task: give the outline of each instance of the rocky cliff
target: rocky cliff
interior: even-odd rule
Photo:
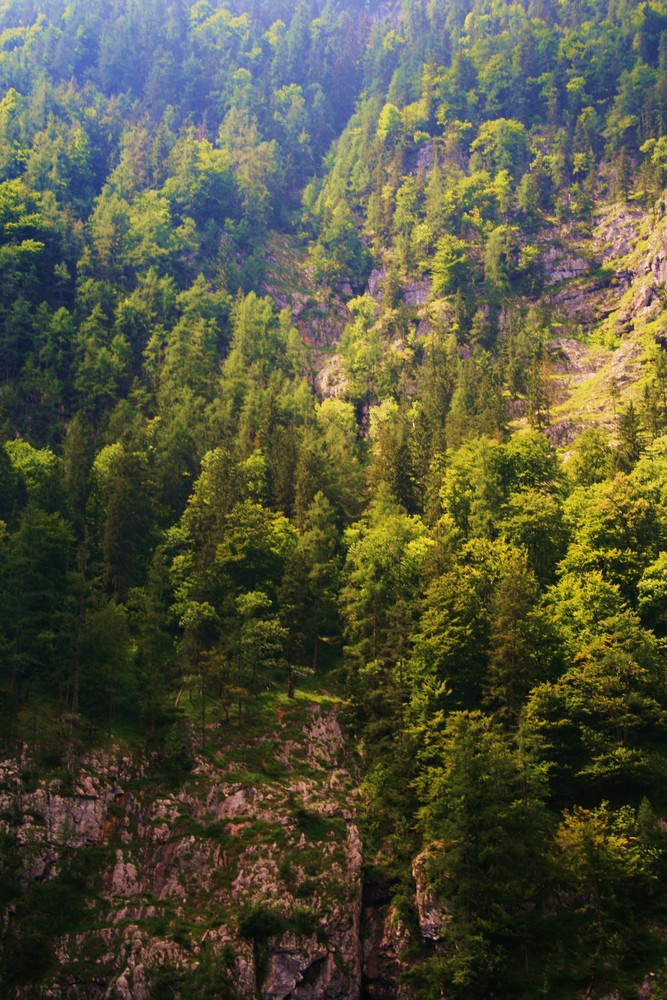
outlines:
[[[656,358],[667,347],[667,323],[664,310],[667,276],[667,220],[662,203],[647,211],[635,203],[602,205],[589,220],[565,223],[544,222],[538,232],[530,237],[538,251],[542,275],[539,287],[531,296],[511,295],[500,314],[498,336],[516,323],[517,314],[533,311],[547,336],[551,390],[549,435],[555,445],[569,445],[587,425],[601,425],[614,435],[619,400],[639,399],[645,382],[654,375]],[[400,301],[403,313],[418,338],[434,327],[447,329],[453,321],[451,301],[434,294],[429,278],[421,273],[401,278]],[[322,396],[341,394],[346,387],[338,357],[330,355],[315,358],[317,388]],[[386,267],[375,267],[370,275],[366,292],[377,302],[380,316],[388,273]],[[345,312],[340,311],[325,340],[332,350],[346,322]],[[519,400],[511,412],[518,425],[526,418]]]
[[[333,698],[317,702],[304,697],[272,708],[273,727],[249,725],[230,734],[222,724],[209,727],[206,753],[198,752],[194,730],[190,731],[192,766],[184,775],[166,774],[155,759],[113,743],[82,754],[57,776],[37,776],[35,756],[25,744],[0,762],[0,826],[2,887],[13,896],[1,922],[5,967],[14,982],[10,996],[133,1000],[184,995],[275,1000],[349,1000],[360,997],[408,999],[412,994],[399,984],[401,954],[415,942],[391,902],[391,891],[364,880],[363,853],[357,818],[359,800],[353,763],[339,720],[340,706]],[[424,941],[431,937],[418,871],[416,905]]]
[[[31,756],[25,748],[0,766],[0,806],[6,870],[12,857],[24,894],[4,915],[4,938],[16,965],[16,996],[32,996],[39,975],[39,996],[138,999],[166,995],[169,984],[217,982],[215,996],[285,998],[348,998],[361,995],[361,941],[362,849],[355,816],[356,792],[335,703],[298,702],[277,711],[273,733],[226,741],[224,727],[210,734],[207,754],[194,753],[194,766],[183,780],[167,782],[147,760],[138,760],[115,744],[81,756],[67,779],[27,781]],[[22,919],[41,897],[51,905],[57,898],[60,890],[69,918],[57,914],[40,929]],[[38,937],[41,960],[36,966],[20,968]],[[71,904],[68,893],[83,895],[83,907]]]

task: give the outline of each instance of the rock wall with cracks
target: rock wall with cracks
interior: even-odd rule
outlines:
[[[149,761],[139,762],[117,745],[83,755],[67,781],[41,779],[26,787],[26,750],[0,764],[0,832],[13,841],[23,888],[56,879],[76,857],[96,852],[99,879],[75,927],[50,939],[51,961],[38,983],[16,984],[12,995],[115,1000],[149,1000],[166,984],[195,981],[198,975],[220,983],[219,997],[261,997],[267,1000],[352,1000],[364,991],[362,963],[378,963],[362,940],[362,847],[356,820],[356,787],[335,705],[308,704],[277,712],[274,728],[243,743],[225,743],[223,726],[214,750],[196,756],[194,769],[174,787],[156,777]],[[1,925],[3,938],[17,933],[17,909],[8,907]],[[383,954],[393,946],[381,933]]]

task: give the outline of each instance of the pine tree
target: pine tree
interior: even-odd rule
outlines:
[[[534,684],[544,676],[548,652],[545,648],[535,609],[539,591],[536,579],[521,552],[515,551],[509,555],[493,594],[490,611],[489,656],[488,672],[484,684],[484,701],[487,706],[496,710],[497,717],[512,725],[516,723],[523,703]]]
[[[643,449],[640,421],[634,404],[631,400],[627,407],[620,415],[618,425],[619,441],[616,452],[616,459],[617,467],[623,471],[628,472],[634,467],[639,459]]]
[[[542,893],[547,871],[544,845],[546,826],[544,770],[536,746],[522,739],[517,747],[490,718],[478,712],[455,712],[447,720],[444,730],[427,733],[423,754],[430,765],[424,768],[417,783],[422,799],[421,824],[431,844],[425,863],[430,887],[447,907],[448,915],[443,932],[443,958],[437,963],[435,977],[440,991],[454,997],[487,996],[511,988],[512,956],[518,952],[530,979],[530,944],[537,914],[534,905]]]

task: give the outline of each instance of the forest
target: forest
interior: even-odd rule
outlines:
[[[70,777],[77,755],[112,738],[149,757],[156,774],[184,775],[216,738],[240,739],[245,727],[263,725],[258,705],[278,692],[336,690],[359,775],[364,866],[385,885],[404,922],[414,925],[414,859],[419,855],[433,897],[445,906],[444,947],[411,944],[400,975],[402,996],[460,998],[667,997],[667,323],[664,279],[658,286],[640,375],[610,381],[599,404],[562,439],[554,435],[557,318],[547,292],[553,234],[588,233],[609,207],[642,216],[646,241],[664,218],[667,175],[667,4],[662,0],[196,0],[5,0],[0,9],[0,739],[4,758],[26,753],[33,773]],[[40,997],[56,952],[36,917],[17,825],[5,809],[0,837],[0,994]],[[156,998],[222,996],[185,977]],[[602,290],[615,287],[605,260],[591,257],[586,273]],[[608,345],[608,335],[575,325],[568,335],[589,347]],[[311,312],[293,308],[295,280]],[[326,336],[309,323],[314,314],[333,325]],[[292,261],[281,273],[280,247]]]

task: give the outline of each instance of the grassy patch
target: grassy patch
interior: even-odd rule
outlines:
[[[339,816],[330,817],[301,806],[295,809],[294,816],[297,829],[310,841],[339,840],[345,837],[345,820]]]

